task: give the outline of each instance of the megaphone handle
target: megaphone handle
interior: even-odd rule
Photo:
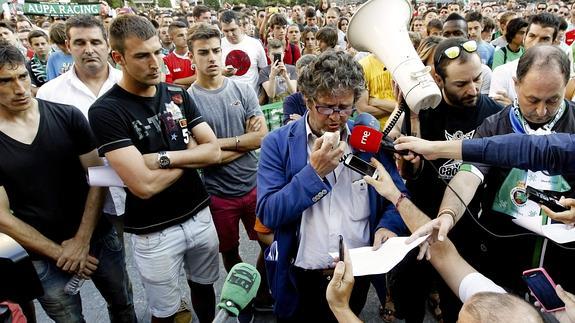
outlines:
[[[386,127],[382,132],[383,133],[383,137],[387,137],[393,128],[397,123],[402,113],[409,110],[409,108],[406,109],[406,105],[405,101],[402,101],[399,105],[398,109],[392,117],[391,115],[391,120]]]

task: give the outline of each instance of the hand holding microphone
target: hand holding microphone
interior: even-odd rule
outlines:
[[[389,150],[388,151],[405,155],[409,153],[408,151],[399,151],[395,150],[393,141],[387,137],[384,138],[382,133],[379,130],[379,122],[372,116],[366,113],[362,113],[357,118],[350,137],[350,144],[353,148],[362,152],[376,153],[381,149]]]
[[[346,143],[339,140],[339,130],[333,133],[327,132],[321,137],[316,140],[312,149],[312,152],[310,156],[310,164],[322,179],[339,165],[339,162],[342,157],[346,147]]]

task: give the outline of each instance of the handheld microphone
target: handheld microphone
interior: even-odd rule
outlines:
[[[216,307],[220,309],[213,322],[225,322],[229,316],[237,317],[240,311],[242,310],[252,301],[256,294],[261,281],[261,276],[254,266],[246,263],[237,263],[229,272],[223,285],[219,304]]]
[[[354,122],[354,127],[360,125],[369,127],[376,130],[376,131],[380,131],[380,122],[372,115],[368,113],[363,112],[359,114],[358,114]]]
[[[388,137],[383,137],[383,134],[377,130],[363,125],[358,125],[353,128],[349,141],[351,146],[353,148],[363,152],[373,153],[377,153],[380,149],[380,148],[388,151],[402,155],[406,155],[410,152],[408,150],[404,150],[400,151],[395,150],[393,141]]]

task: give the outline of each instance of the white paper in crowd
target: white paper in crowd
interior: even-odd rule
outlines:
[[[561,244],[570,242],[575,241],[575,228],[571,225],[560,223],[555,223],[544,225],[542,225],[542,216],[536,216],[532,217],[528,216],[521,216],[523,217],[518,217],[512,220],[516,224],[537,234],[548,238],[556,242]]]
[[[360,276],[387,273],[397,265],[407,254],[410,251],[421,244],[429,235],[421,237],[409,244],[404,243],[409,237],[395,237],[388,239],[378,250],[373,251],[371,246],[352,249],[349,250],[354,276]],[[339,255],[337,252],[329,254],[334,258]]]
[[[126,187],[122,180],[112,167],[108,166],[98,166],[94,167],[88,167],[88,182],[90,186],[99,187]]]

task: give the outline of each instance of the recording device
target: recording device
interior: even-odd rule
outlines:
[[[377,180],[378,176],[377,169],[372,165],[358,157],[353,154],[349,154],[344,161],[344,165],[357,172],[365,176],[370,176]]]
[[[252,301],[256,294],[261,281],[261,276],[254,266],[246,263],[237,263],[229,272],[222,288],[220,302],[216,307],[220,309],[213,322],[221,323],[226,321],[230,316],[237,317],[240,311],[242,310]]]
[[[344,249],[343,236],[341,235],[339,235],[339,261],[344,261]]]
[[[537,268],[524,271],[522,276],[523,280],[527,283],[528,287],[537,300],[541,305],[544,311],[551,312],[561,310],[565,308],[565,304],[558,296],[555,290],[556,285],[555,284],[544,268]]]
[[[380,130],[380,122],[372,115],[368,113],[363,112],[358,114],[355,118],[354,127],[360,125],[367,126],[374,129],[378,131]]]
[[[340,138],[340,134],[339,130],[335,132],[325,132],[322,136],[323,140],[322,147],[325,145],[331,146],[331,150],[332,149],[336,148],[339,144]]]
[[[406,155],[410,153],[406,150],[399,151],[395,150],[393,141],[388,137],[383,137],[383,134],[377,130],[374,129],[367,126],[360,125],[354,127],[351,134],[350,139],[350,145],[354,148],[362,152],[375,153],[381,149],[402,155]]]
[[[279,62],[277,63],[281,62],[281,54],[279,53],[275,53],[274,55],[273,53],[273,58],[274,62]]]
[[[561,212],[570,210],[558,202],[556,198],[542,191],[529,186],[527,186],[526,190],[527,198],[535,202],[546,206],[550,209],[555,212]]]

